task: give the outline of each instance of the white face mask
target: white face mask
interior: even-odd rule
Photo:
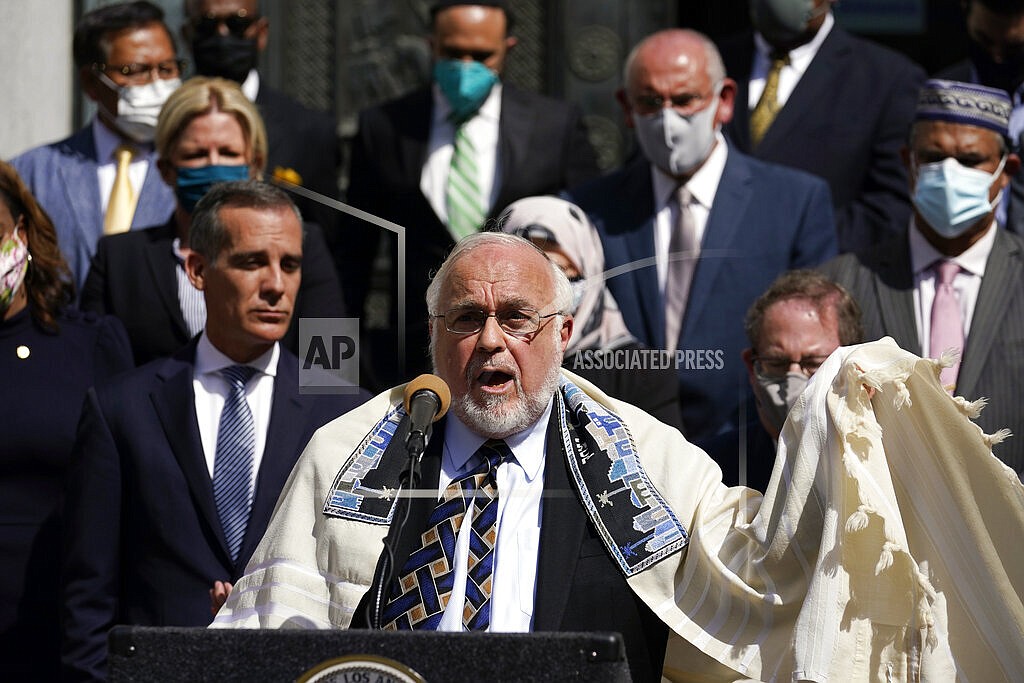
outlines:
[[[689,173],[706,159],[714,143],[717,130],[714,119],[718,107],[721,88],[720,83],[714,90],[712,100],[707,107],[693,114],[685,116],[678,114],[673,108],[663,108],[656,113],[634,116],[635,128],[638,143],[646,158],[654,165],[672,176],[679,176]]]
[[[181,84],[181,79],[156,79],[145,85],[119,86],[101,72],[99,74],[100,80],[118,94],[117,113],[105,112],[112,117],[117,128],[135,142],[142,143],[152,142],[159,113],[168,98]]]
[[[1000,176],[1006,160],[1004,156],[995,172],[991,174],[981,170],[963,166],[954,158],[948,157],[939,162],[923,164],[917,167],[913,202],[918,212],[935,232],[947,239],[953,239],[962,235],[981,218],[988,214],[999,204],[1002,194],[1002,189],[993,201],[988,200],[991,186]]]

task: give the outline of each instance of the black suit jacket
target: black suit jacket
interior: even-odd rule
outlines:
[[[298,359],[282,348],[274,386],[272,407],[249,525],[237,561],[232,563],[215,507],[212,484],[203,450],[195,409],[193,385],[194,342],[170,358],[160,359],[89,390],[83,407],[68,480],[64,578],[63,665],[68,680],[93,680],[105,677],[107,631],[116,624],[204,626],[212,621],[208,591],[216,580],[236,581],[264,532],[281,489],[303,447],[318,427],[367,400],[368,395],[314,396],[298,394]]]
[[[426,308],[423,296],[433,269],[438,268],[454,241],[420,189],[420,180],[427,157],[433,104],[432,91],[428,86],[395,100],[364,111],[359,115],[359,132],[353,144],[348,200],[353,206],[407,228],[406,254],[407,372],[410,376],[426,368]],[[578,107],[519,89],[505,82],[502,91],[498,154],[501,184],[488,218],[495,218],[509,203],[526,196],[550,194],[597,176],[599,172]],[[339,260],[345,264],[340,271],[350,313],[362,317],[372,266],[383,231],[354,218],[348,222],[347,240]],[[387,385],[403,379],[387,372],[394,367],[393,358],[389,353],[379,365],[378,384]],[[397,263],[396,240],[388,236],[391,264]],[[395,320],[394,282],[390,282],[393,316]]]
[[[1020,474],[1024,473],[1024,363],[1024,239],[999,228],[979,292],[962,356],[955,393],[970,400],[986,397],[991,401],[975,421],[987,434],[1008,427],[1015,435],[993,447],[993,453]],[[917,354],[924,354],[917,331],[913,306],[913,280],[908,239],[902,238],[863,253],[842,255],[821,268],[827,275],[848,289],[861,306],[865,338],[871,340],[890,335],[900,347]]]
[[[335,121],[325,113],[309,109],[284,93],[261,82],[255,102],[264,121],[268,139],[268,159],[265,172],[272,177],[278,167],[293,170],[299,174],[302,186],[334,199],[338,197],[338,176],[341,159],[341,148]],[[299,207],[305,220],[317,223],[322,227],[328,244],[335,245],[339,239],[340,214],[335,210],[311,200],[293,195],[293,199]]]
[[[721,50],[728,74],[738,82],[734,117],[725,129],[732,142],[741,150],[759,158],[808,171],[825,179],[829,184],[836,213],[836,226],[841,253],[868,247],[889,236],[904,233],[912,210],[908,195],[908,180],[899,156],[915,112],[918,90],[925,78],[924,70],[902,55],[851,35],[835,24],[760,144],[752,150],[749,128],[748,87],[755,51],[752,32],[723,42]]]
[[[177,264],[171,247],[176,234],[173,219],[165,225],[101,238],[81,295],[81,309],[116,316],[123,322],[130,338],[136,365],[142,365],[152,360],[169,356],[187,343],[191,338],[179,305],[176,272]],[[302,279],[290,326],[281,344],[293,353],[299,353],[299,320],[303,317],[343,317],[345,313],[342,293],[319,225],[306,223],[303,247]]]
[[[667,627],[630,588],[617,565],[613,562],[586,514],[572,485],[556,419],[551,418],[547,432],[547,454],[544,466],[544,488],[532,631],[608,631],[621,633],[624,638],[633,681],[659,681],[668,635]],[[409,518],[395,552],[396,575],[419,543],[437,501],[428,497],[413,498]],[[421,489],[436,489],[439,481],[443,444],[443,438],[437,438],[429,444],[423,459]],[[374,583],[356,610],[352,628],[366,627],[365,607],[378,588]],[[435,434],[444,435],[444,421],[435,425]],[[403,442],[401,426],[392,444]],[[401,452],[386,456],[405,457]]]

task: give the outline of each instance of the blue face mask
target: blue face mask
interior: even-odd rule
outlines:
[[[179,167],[175,168],[177,176],[175,191],[179,204],[189,213],[193,212],[197,203],[215,183],[245,180],[249,179],[250,173],[250,167],[245,164],[240,165],[209,165],[201,167]]]
[[[480,62],[443,59],[435,61],[433,69],[433,77],[452,109],[452,120],[457,123],[461,123],[473,116],[486,99],[492,87],[498,80],[497,74]]]
[[[923,164],[917,167],[917,178],[913,198],[913,204],[921,216],[936,233],[947,239],[953,239],[962,235],[983,217],[990,213],[1000,200],[1003,191],[990,203],[989,194],[992,183],[999,178],[1006,160],[1004,156],[995,172],[991,174],[984,171],[963,166],[952,157],[933,163]]]

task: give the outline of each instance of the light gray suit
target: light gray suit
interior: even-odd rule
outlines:
[[[975,422],[987,433],[1008,427],[1015,436],[993,447],[994,454],[1021,474],[1024,469],[1024,239],[999,228],[980,289],[962,359],[955,393],[970,400],[985,396],[991,401]],[[823,272],[848,289],[862,308],[865,337],[868,341],[889,335],[904,349],[919,354],[924,353],[917,331],[913,306],[913,282],[908,239],[903,237],[858,254],[844,254],[823,265]]]
[[[77,289],[81,291],[99,238],[103,235],[104,216],[97,177],[98,160],[92,127],[91,123],[66,139],[31,149],[10,161],[54,223],[60,247],[72,271]],[[137,203],[132,223],[132,229],[161,225],[167,221],[175,207],[174,193],[161,178],[156,167],[156,153],[152,150],[146,155],[150,164]]]

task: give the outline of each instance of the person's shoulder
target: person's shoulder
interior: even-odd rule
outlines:
[[[89,150],[93,145],[92,134],[90,126],[85,126],[68,137],[31,148],[12,158],[10,162],[20,174],[24,174],[37,167],[47,167],[54,163],[63,164],[75,160],[87,160],[91,154]]]
[[[307,106],[288,94],[265,84],[261,84],[257,99],[257,105],[276,109],[288,117],[296,117],[302,119],[312,119],[329,122],[331,117],[324,112]]]
[[[943,68],[934,74],[934,78],[945,80],[968,82],[972,80],[972,67],[969,59],[965,59]]]
[[[832,28],[834,38],[840,46],[848,47],[856,57],[853,63],[864,69],[870,70],[889,80],[896,80],[902,77],[909,77],[923,81],[925,77],[925,71],[919,64],[903,53],[891,48],[868,39],[855,35],[837,25]]]
[[[168,244],[172,243],[175,237],[173,227],[167,224],[147,228],[135,229],[116,234],[102,236],[97,244],[98,251],[106,250],[120,252],[138,250],[147,245],[166,242]]]
[[[769,161],[758,159],[742,152],[735,147],[730,145],[728,153],[727,168],[731,165],[745,170],[755,182],[774,188],[779,188],[783,192],[798,190],[803,193],[829,188],[826,181],[821,178],[806,171]]]
[[[568,112],[575,109],[575,105],[563,100],[519,87],[512,83],[502,82],[502,93],[504,98],[517,100],[530,107],[539,107],[538,111],[550,114],[552,110]]]
[[[650,165],[642,154],[634,153],[623,164],[603,175],[581,184],[570,188],[564,194],[566,199],[576,204],[589,213],[595,207],[607,205],[623,188],[649,182],[650,172]]]

